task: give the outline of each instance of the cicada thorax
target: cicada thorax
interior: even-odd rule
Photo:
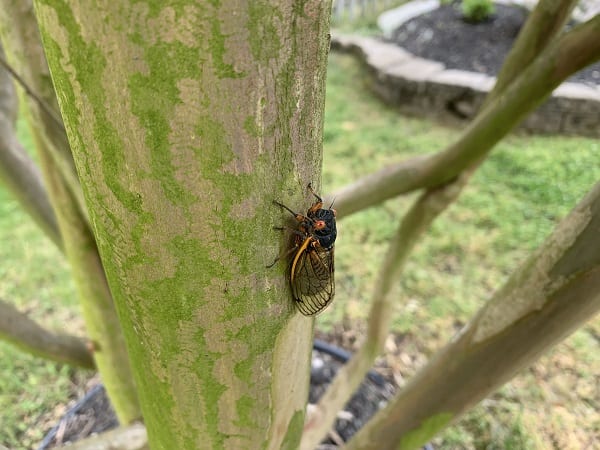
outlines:
[[[289,274],[291,290],[297,307],[303,315],[316,315],[327,307],[331,302],[335,293],[334,270],[334,246],[337,235],[335,216],[335,209],[324,209],[321,198],[315,193],[309,184],[308,188],[317,200],[308,210],[306,215],[295,213],[284,205],[276,203],[293,213],[298,223],[294,239],[293,257],[291,261]]]

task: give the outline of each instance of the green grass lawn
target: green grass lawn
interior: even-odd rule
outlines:
[[[61,330],[67,323],[75,331],[81,331],[81,321],[76,317],[76,299],[68,268],[61,254],[4,190],[0,188],[0,298],[12,302],[35,319]],[[54,364],[25,354],[8,344],[0,341],[0,443],[10,448],[29,448],[42,437],[42,429],[34,426],[42,414],[67,399],[73,387],[71,380],[74,371],[67,366]],[[76,329],[79,322],[80,330]]]
[[[427,356],[438,348],[479,308],[551,230],[600,176],[600,144],[598,140],[549,136],[509,136],[494,151],[455,204],[439,218],[411,256],[399,285],[400,291],[393,319],[394,333],[409,337],[417,352]],[[592,420],[600,402],[594,390],[594,378],[600,370],[593,353],[597,351],[600,321],[596,319],[479,406],[437,440],[443,448],[520,449],[545,449],[548,442],[558,443],[556,448],[578,448],[561,442],[585,442],[600,426]],[[458,136],[459,131],[424,120],[403,117],[374,98],[363,86],[365,73],[351,57],[333,53],[330,58],[327,91],[323,193],[332,192],[350,182],[386,165],[414,155],[438,151]],[[10,300],[45,324],[82,334],[74,292],[65,260],[4,190],[0,189],[0,298]],[[415,195],[408,195],[340,220],[336,254],[337,299],[317,321],[317,326],[327,331],[343,322],[359,327],[367,312],[377,273],[388,241]],[[0,342],[0,444],[13,449],[29,448],[38,442],[57,404],[74,395],[87,373],[27,356]]]

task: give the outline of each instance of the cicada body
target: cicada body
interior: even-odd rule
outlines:
[[[314,192],[309,183],[308,188],[317,200],[308,210],[306,215],[294,212],[286,206],[278,202],[274,202],[292,213],[298,222],[298,226],[295,230],[294,247],[289,251],[294,254],[290,264],[289,279],[292,293],[296,306],[301,313],[308,316],[316,315],[325,309],[332,301],[335,293],[334,268],[334,246],[337,235],[335,209],[324,209],[322,199]]]

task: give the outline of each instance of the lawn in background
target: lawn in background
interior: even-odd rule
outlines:
[[[549,136],[511,136],[498,145],[456,203],[439,218],[411,256],[400,284],[393,320],[394,332],[412,341],[415,349],[428,356],[440,346],[479,308],[527,256],[600,177],[600,141],[590,139]],[[592,434],[599,401],[594,390],[594,377],[600,370],[596,358],[600,321],[596,319],[478,407],[436,441],[443,448],[544,449],[547,442],[557,442],[561,449],[578,448],[564,443],[585,442]],[[438,151],[459,135],[459,130],[444,127],[425,120],[403,117],[374,98],[363,85],[365,74],[351,56],[332,54],[330,58],[326,104],[323,194],[329,193],[379,168],[411,156]],[[63,257],[0,187],[0,298],[13,302],[33,317],[54,328],[83,334],[74,291]],[[340,221],[336,253],[337,299],[317,321],[317,327],[326,330],[345,321],[359,328],[367,313],[379,266],[399,221],[414,198],[414,194],[390,201]],[[30,357],[0,341],[0,443],[12,449],[31,448],[40,438],[58,403],[81,392],[82,379],[90,374]]]

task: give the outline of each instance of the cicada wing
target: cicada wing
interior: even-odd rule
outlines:
[[[292,264],[292,271],[290,275],[291,286],[294,299],[298,308],[302,314],[309,316],[318,314],[330,304],[335,294],[334,267],[334,252],[333,248],[327,250],[320,248],[316,248],[305,242],[301,246],[296,255]]]

